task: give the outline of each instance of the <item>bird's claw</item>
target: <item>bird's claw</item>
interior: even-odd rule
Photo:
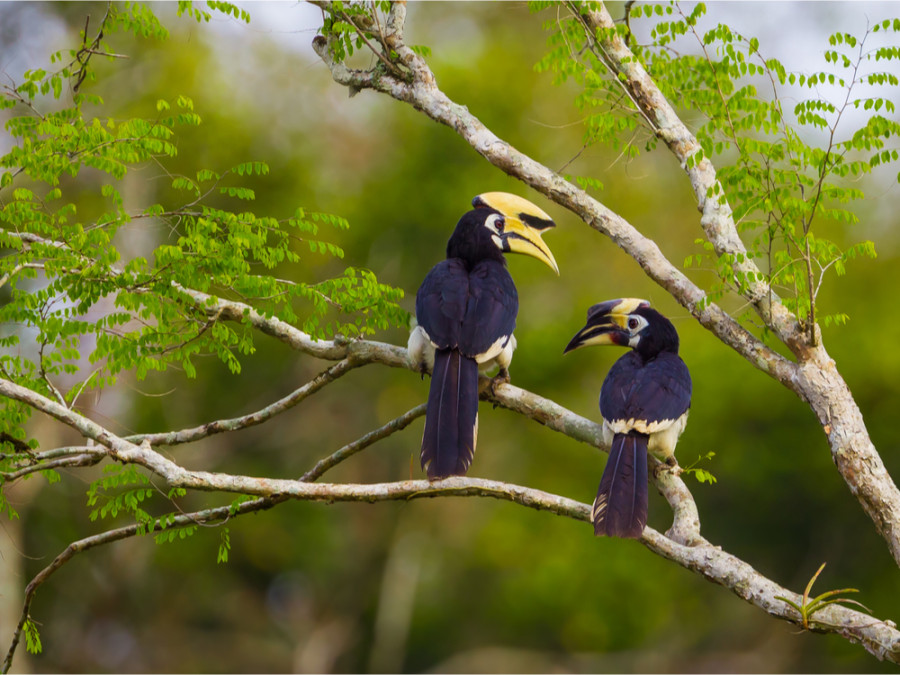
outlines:
[[[672,455],[665,459],[665,464],[669,472],[674,476],[679,477],[683,472],[682,467],[678,464],[677,460],[674,455]]]
[[[663,461],[653,467],[653,471],[654,477],[658,477],[662,473],[668,473],[678,478],[683,472],[682,468],[678,463],[674,455],[667,458]]]
[[[509,371],[505,368],[501,368],[497,375],[491,378],[489,387],[492,397],[497,398],[497,385],[509,384],[510,380]]]

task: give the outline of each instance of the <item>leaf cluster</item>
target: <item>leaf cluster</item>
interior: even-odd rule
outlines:
[[[700,27],[707,8],[700,2],[688,12],[678,3],[636,5],[627,21],[592,33],[583,17],[591,4],[568,5],[569,16],[548,21],[550,50],[536,68],[553,72],[557,83],[571,78],[581,86],[575,102],[585,114],[586,144],[606,143],[629,158],[656,146],[655,123],[644,116],[604,57],[603,45],[615,39],[623,40],[683,117],[690,120],[701,148],[687,160],[692,167],[706,158],[715,159],[719,180],[706,198],[727,200],[760,274],[742,271],[743,260],[729,254],[717,254],[709,241],[697,240],[702,252],[687,257],[686,267],[710,266],[710,260],[719,280],[708,297],[714,301],[727,291],[743,293],[751,283],[763,282],[794,312],[814,344],[817,320],[826,325],[845,323],[846,313],[817,316],[816,301],[828,271],[843,275],[850,260],[876,256],[871,240],[841,246],[831,233],[858,222],[851,205],[865,195],[855,181],[880,166],[898,161],[900,153],[891,146],[900,133],[893,93],[900,81],[887,67],[900,57],[898,47],[868,46],[876,34],[900,31],[900,20],[885,20],[872,25],[860,39],[843,31],[831,35],[824,56],[826,68],[814,73],[789,72],[777,59],[765,57],[756,38],[747,37],[721,23],[705,31]],[[639,44],[630,30],[630,21],[651,21],[649,44]],[[799,88],[800,99],[788,106]],[[548,3],[535,3],[534,10]]]
[[[373,68],[374,72],[385,73],[405,81],[410,81],[412,76],[408,68],[399,57],[396,51],[389,46],[386,36],[391,4],[390,0],[364,0],[354,1],[336,0],[323,5],[323,24],[319,33],[327,40],[331,54],[335,62],[344,63],[357,52],[367,50],[378,59]],[[413,45],[409,48],[418,55],[426,57],[432,53],[429,47],[422,45]]]
[[[554,84],[560,85],[570,79],[580,88],[575,99],[576,106],[584,115],[584,141],[586,146],[607,145],[627,159],[635,158],[642,150],[650,150],[655,147],[656,137],[642,125],[636,108],[619,81],[610,75],[610,70],[598,40],[615,35],[622,37],[628,32],[624,23],[605,36],[593,34],[585,25],[580,13],[592,10],[596,4],[591,2],[577,4],[541,1],[528,3],[532,12],[555,8],[557,16],[544,22],[544,29],[548,31],[548,52],[535,66],[535,71],[552,73]],[[582,188],[602,189],[602,185],[594,176],[575,176]],[[563,8],[570,10],[566,15],[558,11]],[[667,7],[665,11],[671,13],[673,8]]]
[[[234,373],[240,370],[241,358],[255,349],[250,322],[226,322],[210,307],[217,297],[243,301],[264,315],[298,325],[315,338],[370,335],[377,330],[408,323],[408,313],[397,304],[404,292],[379,282],[371,271],[350,266],[333,278],[314,278],[316,267],[345,257],[334,237],[346,231],[349,224],[341,217],[297,208],[287,217],[272,217],[252,208],[256,195],[252,185],[268,176],[269,166],[252,160],[224,169],[199,168],[189,176],[175,173],[169,168],[178,151],[178,136],[195,130],[203,123],[189,96],[160,101],[144,116],[121,119],[102,115],[104,101],[77,88],[92,77],[89,55],[108,52],[103,39],[116,29],[162,40],[167,34],[147,6],[127,3],[123,9],[111,5],[93,39],[83,32],[84,48],[55,55],[55,63],[69,63],[55,72],[31,71],[20,85],[3,89],[0,106],[10,112],[5,128],[13,144],[0,158],[0,295],[0,375],[72,408],[83,392],[108,387],[124,371],[140,377],[175,366],[192,378],[197,356],[214,355]],[[0,470],[20,465],[24,454],[15,442],[34,447],[23,430],[29,407],[4,398],[0,412]],[[131,199],[135,170],[149,168],[159,175],[155,204]],[[213,2],[209,7],[247,21],[246,13],[229,4]],[[179,11],[206,21],[209,13],[182,2]],[[133,242],[151,240],[142,248]]]
[[[860,592],[854,588],[833,589],[822,593],[814,598],[810,597],[812,586],[827,564],[823,562],[815,573],[810,579],[805,589],[799,604],[783,596],[774,596],[779,600],[783,601],[798,613],[803,628],[810,631],[813,627],[814,615],[831,604],[854,605],[865,611],[870,613],[870,610],[861,603],[853,599],[842,597],[842,594]]]

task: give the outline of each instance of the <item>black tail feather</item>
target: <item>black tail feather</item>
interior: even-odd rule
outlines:
[[[647,521],[648,507],[648,484],[647,451],[649,436],[634,432],[627,434],[615,434],[609,456],[592,509],[592,519],[597,536],[610,536],[626,538],[640,538]]]
[[[465,475],[473,459],[476,443],[478,403],[478,367],[475,360],[461,355],[459,351],[455,350],[437,350],[429,393],[421,452],[422,467],[430,479],[444,478],[451,475]]]

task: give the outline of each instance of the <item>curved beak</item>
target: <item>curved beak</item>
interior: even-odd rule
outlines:
[[[586,325],[575,334],[563,351],[567,353],[583,346],[598,345],[608,345],[629,346],[631,335],[627,328],[628,316],[639,307],[650,305],[647,301],[634,298],[626,298],[601,302],[589,308]]]
[[[501,238],[504,251],[525,254],[542,261],[559,275],[559,268],[551,251],[542,238],[544,232],[555,226],[555,222],[541,209],[524,198],[506,192],[488,192],[475,197],[472,202],[474,208],[490,208],[502,214],[506,223],[505,230]]]
[[[590,322],[576,333],[565,348],[564,354],[584,346],[595,345],[627,345],[631,335],[617,325],[611,317],[606,317],[605,321]]]

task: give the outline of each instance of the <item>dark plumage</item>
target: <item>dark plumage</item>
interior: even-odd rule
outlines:
[[[433,358],[433,367],[421,452],[421,462],[430,479],[466,474],[473,458],[477,439],[478,381],[479,367],[487,368],[496,363],[500,368],[499,378],[508,380],[508,369],[515,343],[514,332],[518,307],[517,291],[506,266],[504,252],[520,252],[536,257],[556,270],[556,263],[540,237],[542,230],[554,225],[545,213],[525,200],[505,193],[487,193],[474,199],[475,209],[463,215],[447,244],[447,259],[434,266],[420,286],[416,299],[417,326],[410,335],[409,358],[424,372]],[[527,226],[523,221],[526,216],[535,223]]]
[[[454,240],[458,235],[478,241],[481,230],[488,231],[480,223],[487,214],[473,211],[463,217],[448,247],[448,254],[461,253],[467,257],[451,257],[435,266],[426,277],[417,295],[416,312],[420,325],[435,346],[434,362],[420,459],[430,478],[465,474],[473,460],[477,436],[478,358],[506,348],[514,332],[518,307],[518,295],[502,254],[488,237],[482,248],[483,259],[475,261],[479,250],[468,241],[459,247]]]
[[[604,439],[610,446],[610,453],[592,510],[592,519],[597,535],[640,538],[647,519],[647,450],[652,451],[670,464],[675,464],[674,449],[685,426],[691,401],[692,385],[689,370],[678,355],[679,343],[677,332],[671,322],[643,301],[629,298],[600,303],[589,310],[587,325],[574,335],[565,352],[587,345],[620,345],[633,349],[615,362],[603,382],[600,400]]]

